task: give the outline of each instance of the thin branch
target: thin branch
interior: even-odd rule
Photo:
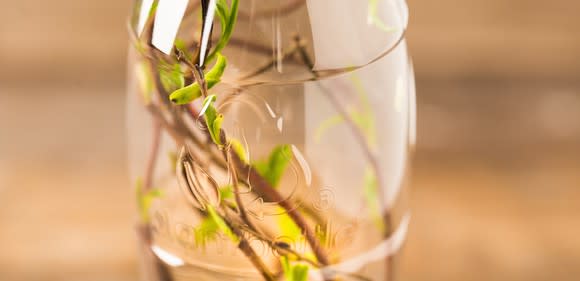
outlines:
[[[144,179],[144,192],[148,191],[152,188],[153,184],[153,176],[155,172],[155,168],[157,161],[160,147],[161,131],[161,124],[155,118],[153,121],[153,128],[152,141],[150,149],[149,157],[147,162]]]
[[[238,247],[248,258],[256,268],[259,271],[266,281],[273,281],[275,280],[272,273],[267,269],[267,267],[262,260],[256,253],[251,246],[248,241],[244,236],[243,232],[238,228],[234,226],[230,219],[226,216],[223,216],[224,220],[232,232],[237,236],[239,240]]]
[[[276,59],[272,59],[272,60],[260,67],[254,71],[247,74],[240,78],[238,79],[241,80],[246,80],[254,77],[264,73],[269,70],[275,66],[278,60]],[[297,49],[296,47],[293,47],[289,50],[285,51],[281,57],[280,61],[284,61],[289,58],[296,53]]]
[[[294,206],[287,200],[286,200],[251,166],[241,161],[237,155],[233,155],[234,161],[240,171],[246,171],[242,173],[242,177],[247,177],[252,186],[258,195],[262,197],[267,201],[272,202],[276,202],[286,211],[289,216],[303,232],[315,255],[320,263],[324,265],[328,265],[329,261],[326,254],[322,248],[314,233],[304,218]]]
[[[241,177],[248,178],[251,185],[256,191],[260,195],[266,199],[267,201],[276,202],[285,210],[293,221],[300,227],[317,258],[322,264],[327,265],[329,261],[326,254],[322,248],[314,233],[303,216],[268,183],[252,166],[245,163],[234,153],[232,158],[233,158],[238,170],[247,172],[241,172]],[[220,128],[221,143],[229,143],[224,130]],[[206,128],[208,127],[205,120],[200,120]],[[208,136],[209,134],[209,130],[203,130]],[[199,84],[202,81],[195,81]],[[194,75],[194,77],[198,77],[198,75]]]
[[[376,176],[380,195],[379,201],[382,206],[386,206],[384,193],[384,183],[382,178],[377,158],[370,148],[366,139],[354,121],[333,93],[319,83],[317,84],[323,93],[327,97],[344,120],[359,144],[371,166]],[[318,74],[313,69],[314,65],[307,52],[302,41],[299,36],[294,38],[300,54],[305,64],[314,76],[318,78]],[[389,238],[392,234],[392,217],[389,210],[385,210],[383,217],[383,221],[385,225],[385,229],[383,235],[384,238]],[[393,280],[394,276],[393,256],[388,256],[386,262],[386,268],[387,280]]]
[[[232,156],[233,152],[229,145],[224,151],[227,164],[228,162],[230,172],[232,177],[232,183],[234,190],[234,194],[236,202],[240,215],[241,219],[253,230],[257,231],[259,230],[255,226],[250,219],[248,215],[245,207],[240,195],[239,182],[237,170],[232,160]]]
[[[252,20],[260,18],[269,18],[275,16],[281,17],[289,14],[293,12],[299,8],[305,5],[305,0],[295,0],[284,6],[280,6],[274,9],[265,10],[253,13],[248,14],[240,11],[239,15],[239,19],[244,20]]]

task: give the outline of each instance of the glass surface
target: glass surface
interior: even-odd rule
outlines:
[[[129,32],[133,38],[129,64],[128,129],[131,172],[139,209],[139,235],[143,248],[142,270],[145,280],[377,280],[395,280],[397,255],[403,243],[409,221],[405,192],[408,158],[415,141],[415,100],[413,73],[404,39],[408,15],[404,1],[301,0],[241,1],[236,12],[236,1],[143,1],[135,1]],[[208,91],[198,86],[200,97],[183,101],[172,98],[185,87],[207,84]],[[223,74],[216,75],[221,57],[215,52],[232,22],[234,31],[220,53],[227,62]]]

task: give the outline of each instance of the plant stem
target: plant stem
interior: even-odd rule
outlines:
[[[224,152],[226,157],[229,168],[232,178],[232,184],[234,188],[234,194],[236,202],[240,215],[241,219],[253,230],[258,231],[258,230],[252,222],[249,217],[243,202],[240,196],[239,183],[238,175],[237,170],[232,160],[232,156],[234,152],[232,150],[228,145]]]
[[[223,216],[226,223],[230,229],[239,239],[238,247],[248,258],[256,268],[259,271],[266,281],[274,281],[273,275],[267,268],[267,267],[259,256],[255,252],[251,246],[246,238],[245,239],[243,232],[239,228],[235,227],[231,220],[227,216]]]
[[[155,170],[155,168],[158,157],[160,147],[161,131],[161,125],[158,120],[154,119],[153,122],[153,134],[151,146],[149,156],[146,167],[144,179],[144,186],[143,191],[146,192],[152,188],[153,184],[153,177]]]
[[[258,75],[262,74],[270,69],[276,64],[277,60],[272,59],[271,61],[260,67],[254,71],[245,75],[238,80],[246,80]],[[281,61],[283,61],[294,55],[298,48],[294,47],[289,50],[285,51],[281,58]]]
[[[384,201],[384,184],[376,155],[372,151],[365,137],[347,111],[338,100],[335,95],[321,84],[317,83],[322,92],[330,101],[345,121],[365,154],[368,161],[369,161],[377,179],[378,187],[380,194],[379,202],[383,207],[387,207]],[[299,53],[310,72],[316,77],[319,75],[313,70],[314,65],[305,48],[304,45],[299,36],[294,37]],[[385,210],[383,217],[383,222],[385,225],[385,229],[383,235],[385,239],[389,238],[392,234],[392,217],[389,210]],[[388,281],[393,280],[394,274],[393,258],[389,255],[386,260],[386,276]]]
[[[242,177],[247,178],[258,194],[262,196],[267,201],[276,202],[287,212],[290,217],[304,233],[308,242],[320,263],[326,266],[329,262],[327,257],[319,242],[303,216],[286,200],[250,165],[244,163],[235,153],[231,155],[239,171],[247,171],[246,174],[241,173]],[[220,128],[220,136],[222,143],[229,143],[224,130]],[[200,120],[206,128],[208,127],[204,120]],[[209,136],[209,130],[203,130]],[[201,75],[194,75],[194,77],[204,77]],[[201,86],[201,81],[195,81]],[[205,89],[201,88],[203,92]]]
[[[276,202],[286,211],[289,216],[303,232],[315,255],[320,263],[324,265],[328,265],[329,261],[326,254],[322,248],[314,233],[304,218],[294,206],[289,201],[284,199],[253,167],[241,161],[237,155],[234,155],[234,162],[238,165],[238,170],[247,172],[242,174],[243,177],[247,177],[254,188],[257,194],[264,198],[267,201]]]

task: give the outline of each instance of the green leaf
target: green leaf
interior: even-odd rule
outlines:
[[[287,214],[283,208],[278,206],[277,209],[277,213],[280,213],[281,215],[276,216],[278,225],[281,231],[282,236],[290,238],[294,241],[299,241],[302,235],[302,231],[296,224],[292,218]]]
[[[216,62],[210,71],[205,74],[205,78],[208,84],[208,89],[210,86],[210,81],[215,81],[219,82],[220,81],[223,74],[227,65],[227,59],[222,55],[218,53],[217,56],[217,60]]]
[[[242,162],[247,164],[248,162],[248,155],[244,147],[240,141],[236,139],[232,138],[229,139],[229,140],[231,147],[236,154]]]
[[[193,101],[202,96],[201,87],[196,83],[192,84],[174,91],[170,94],[169,98],[173,103],[181,105],[183,104],[187,104]],[[212,88],[219,83],[227,65],[227,61],[225,57],[219,54],[218,59],[210,71],[205,74],[204,77],[206,81],[208,90]]]
[[[309,268],[307,265],[303,264],[298,264],[294,266],[293,271],[293,281],[307,281],[308,277],[308,272]]]
[[[298,263],[294,265],[291,264],[289,258],[285,256],[281,256],[281,264],[284,275],[286,281],[307,281],[308,277],[308,272],[309,268],[306,264]]]
[[[143,184],[141,179],[138,179],[136,185],[136,190],[137,204],[141,221],[145,223],[150,223],[150,214],[149,214],[151,206],[154,200],[163,196],[163,193],[161,189],[151,189],[147,191],[144,190]]]
[[[209,217],[205,217],[202,221],[196,228],[194,234],[196,245],[205,246],[208,241],[214,240],[217,236],[219,228],[215,221]]]
[[[233,188],[231,185],[227,185],[220,188],[219,193],[220,191],[220,196],[221,200],[225,200],[234,198]]]
[[[227,0],[217,0],[217,12],[222,28],[222,32],[221,37],[208,57],[208,62],[214,59],[216,55],[220,53],[225,47],[228,43],[233,33],[234,28],[237,20],[238,10],[238,0],[232,0],[231,8],[228,9]]]
[[[281,265],[284,273],[286,277],[293,274],[292,273],[291,266],[289,260],[287,256],[282,256],[281,259]]]
[[[278,223],[284,237],[288,237],[292,239],[297,242],[300,238],[302,234],[301,235],[301,230],[296,224],[293,219],[292,220],[288,214],[283,214],[278,216]]]
[[[213,104],[217,98],[215,95],[210,95],[204,100],[201,112],[200,114],[205,117],[206,122],[212,141],[216,144],[221,147],[223,144],[221,140],[221,126],[223,122],[223,115],[218,113]]]
[[[177,38],[179,39],[176,39],[174,44],[176,49],[180,54],[184,56],[184,58],[188,61],[192,61],[193,59],[191,54],[189,50],[188,49],[186,42],[184,40]]]
[[[364,193],[366,202],[371,213],[371,217],[376,226],[384,233],[385,225],[381,213],[379,202],[378,182],[375,174],[373,170],[369,166],[365,172],[364,183]]]
[[[172,92],[176,90],[184,87],[185,80],[180,65],[176,63],[172,65],[160,65],[159,68],[160,80],[163,87],[167,92]]]
[[[227,224],[214,208],[213,206],[209,205],[208,204],[207,209],[209,218],[210,218],[214,221],[217,226],[218,229],[220,230],[234,242],[237,243],[239,242],[239,238],[235,235]]]
[[[293,156],[292,149],[290,145],[281,145],[273,149],[267,161],[262,161],[255,164],[254,165],[259,174],[269,183],[276,188],[286,169]]]
[[[201,90],[198,84],[194,83],[190,85],[177,90],[170,94],[169,99],[174,103],[180,105],[187,104],[191,102],[200,97],[201,97]]]

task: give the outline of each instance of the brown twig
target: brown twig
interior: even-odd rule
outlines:
[[[235,226],[231,219],[226,215],[222,215],[222,217],[233,234],[238,237],[239,241],[237,246],[247,257],[261,274],[266,281],[274,281],[273,274],[269,271],[267,267],[259,256],[255,252],[245,237],[243,232],[239,228]]]
[[[149,191],[153,185],[153,176],[155,172],[155,168],[158,157],[160,147],[161,131],[161,125],[158,120],[154,119],[153,122],[153,128],[152,141],[150,149],[149,157],[147,161],[144,179],[144,184],[143,188],[145,192]]]
[[[245,163],[234,154],[234,161],[240,171],[247,171],[241,175],[247,177],[255,191],[267,201],[277,203],[286,211],[289,216],[303,232],[307,241],[312,249],[319,262],[324,265],[328,265],[329,261],[326,254],[322,248],[314,233],[304,218],[292,204],[281,196],[253,167]]]
[[[254,77],[259,75],[269,70],[276,65],[276,64],[278,60],[272,59],[272,60],[262,66],[258,68],[254,71],[247,74],[240,78],[238,79],[241,80],[247,80]],[[292,49],[285,51],[279,60],[284,61],[294,55],[297,50],[296,46],[291,48]]]
[[[234,196],[236,201],[238,212],[239,210],[240,217],[252,230],[259,231],[252,222],[248,215],[245,207],[240,195],[240,192],[238,174],[235,166],[232,160],[232,154],[234,153],[231,148],[231,144],[225,148],[224,153],[224,157],[226,157],[229,168],[232,178],[232,183],[234,190]]]
[[[326,266],[329,262],[326,254],[322,248],[314,233],[303,216],[268,183],[252,166],[244,163],[235,153],[232,155],[238,169],[238,170],[247,172],[241,172],[242,177],[249,179],[249,181],[254,190],[266,200],[272,202],[276,202],[287,212],[290,217],[298,226],[303,231],[306,238],[317,258],[320,263]],[[220,135],[222,143],[228,143],[224,129],[220,129]],[[206,128],[208,127],[204,120],[201,120]],[[209,135],[209,130],[205,130],[204,132]],[[196,81],[199,85],[201,81]],[[194,77],[198,77],[198,75],[194,75]],[[198,117],[192,116],[194,118]]]

